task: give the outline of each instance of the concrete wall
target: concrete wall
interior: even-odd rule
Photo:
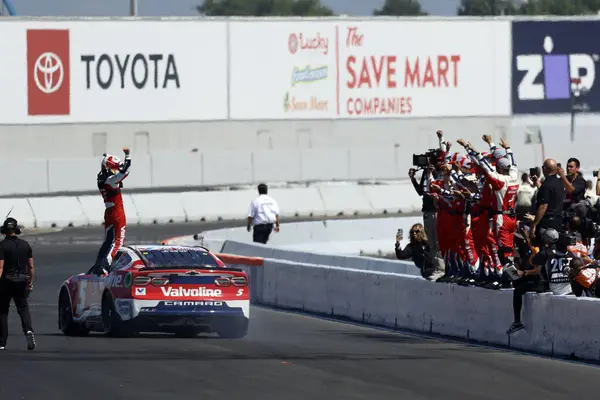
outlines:
[[[398,146],[404,155],[433,146],[437,147],[436,129],[445,129],[451,135],[460,132],[471,139],[484,132],[503,132],[510,123],[508,118],[456,118],[439,120],[429,119],[318,120],[274,121],[227,121],[131,124],[71,124],[49,125],[0,125],[0,156],[11,156],[19,153],[31,157],[49,158],[98,157],[107,151],[119,154],[123,146],[130,146],[134,155],[147,155],[165,151],[188,151],[194,148],[211,151],[232,149],[251,150],[293,150],[327,148],[391,148]]]
[[[120,154],[122,147],[129,146],[136,156],[173,152],[190,151],[194,148],[214,154],[221,150],[275,150],[288,152],[306,149],[344,149],[365,148],[387,150],[396,149],[399,159],[409,158],[412,154],[438,145],[434,132],[438,129],[443,129],[451,141],[462,136],[477,143],[483,133],[507,136],[525,164],[542,157],[538,146],[524,146],[524,130],[529,126],[539,126],[543,132],[547,155],[563,159],[572,153],[579,153],[586,167],[594,167],[593,148],[600,144],[597,128],[600,124],[600,117],[592,115],[579,115],[576,119],[575,142],[571,143],[569,130],[570,116],[529,116],[514,118],[481,118],[370,120],[270,121],[224,121],[180,123],[114,124],[17,125],[13,126],[0,125],[0,156],[26,158],[82,158],[94,157],[97,161],[104,151]]]
[[[462,136],[486,151],[486,145],[479,139],[484,132],[508,139],[515,150],[517,161],[522,171],[541,164],[543,155],[540,145],[525,144],[525,131],[530,128],[542,130],[546,157],[554,157],[565,164],[568,157],[575,156],[581,160],[583,169],[589,170],[600,166],[595,157],[595,152],[600,143],[596,128],[600,123],[600,117],[580,116],[576,120],[575,140],[571,143],[568,117],[524,117],[512,120],[502,119],[393,120],[265,122],[221,122],[178,124],[157,124],[138,127],[123,125],[72,125],[0,127],[0,169],[15,169],[15,158],[19,155],[19,174],[5,178],[0,195],[95,191],[95,178],[103,152],[108,150],[122,156],[120,148],[127,145],[133,148],[134,167],[125,187],[133,188],[193,187],[222,185],[253,184],[260,182],[405,179],[412,162],[412,154],[437,146],[435,131],[442,128],[451,142]],[[148,134],[135,134],[139,130],[147,129]],[[460,146],[454,145],[453,150],[461,152]],[[106,142],[103,137],[99,132],[106,132]]]
[[[574,356],[588,360],[599,360],[600,342],[596,339],[600,325],[600,308],[598,299],[528,293],[524,296],[523,318],[525,329],[509,336],[505,333],[513,321],[512,310],[512,291],[495,291],[481,288],[431,282],[415,276],[302,263],[265,258],[264,267],[250,267],[251,301],[259,304],[348,319],[364,323],[454,337],[499,345],[556,356]]]

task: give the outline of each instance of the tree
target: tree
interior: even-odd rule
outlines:
[[[597,12],[600,8],[600,1],[596,0],[530,0],[520,7],[520,14],[529,15],[559,15],[563,16],[592,14]]]
[[[510,0],[462,0],[460,5],[457,10],[457,15],[462,16],[479,16],[502,15],[514,15],[518,13],[519,8]]]
[[[600,8],[600,0],[529,0],[525,2],[514,0],[462,0],[460,5],[457,10],[457,14],[463,16],[507,15],[561,15],[563,16],[572,15],[595,14]]]
[[[197,11],[204,16],[329,16],[333,15],[332,10],[321,4],[319,0],[204,0],[203,4],[196,7]]]
[[[373,11],[373,16],[417,16],[428,15],[428,13],[422,11],[420,3],[418,0],[385,0],[385,2],[381,8]]]

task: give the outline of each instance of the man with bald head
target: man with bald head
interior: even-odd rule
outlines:
[[[540,229],[555,229],[561,232],[563,224],[563,205],[565,198],[565,192],[564,185],[558,173],[558,167],[557,162],[553,159],[549,158],[543,162],[542,169],[545,179],[538,191],[536,197],[536,209],[534,221],[532,223],[530,233],[533,245],[539,247],[541,238]]]

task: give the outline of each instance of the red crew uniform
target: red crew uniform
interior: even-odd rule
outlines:
[[[105,205],[104,223],[105,231],[105,238],[97,257],[96,265],[105,267],[109,266],[117,252],[124,242],[126,226],[126,218],[121,190],[123,186],[123,180],[130,174],[131,160],[128,149],[125,149],[125,159],[122,164],[117,157],[110,155],[106,155],[102,162],[102,169],[97,177],[97,184]]]
[[[436,224],[437,233],[440,251],[445,260],[451,247],[450,217],[450,213],[452,205],[450,200],[442,195],[437,198],[437,208],[438,212]],[[443,187],[443,183],[440,179],[432,182],[434,184]]]
[[[509,257],[513,254],[514,242],[514,235],[516,231],[517,221],[515,210],[516,200],[517,194],[520,184],[518,177],[512,170],[517,168],[506,158],[502,160],[511,170],[509,175],[504,175],[495,171],[489,163],[482,159],[481,155],[477,155],[476,158],[486,175],[486,182],[491,187],[493,195],[491,201],[490,215],[492,220],[492,236],[491,241],[494,260],[495,273],[499,277],[502,273],[502,269],[504,264],[509,261]]]

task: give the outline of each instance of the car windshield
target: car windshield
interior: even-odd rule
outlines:
[[[173,268],[182,267],[189,268],[214,267],[218,267],[216,260],[206,251],[201,249],[183,248],[159,248],[157,249],[140,249],[140,252],[148,261],[147,267],[152,268]]]

